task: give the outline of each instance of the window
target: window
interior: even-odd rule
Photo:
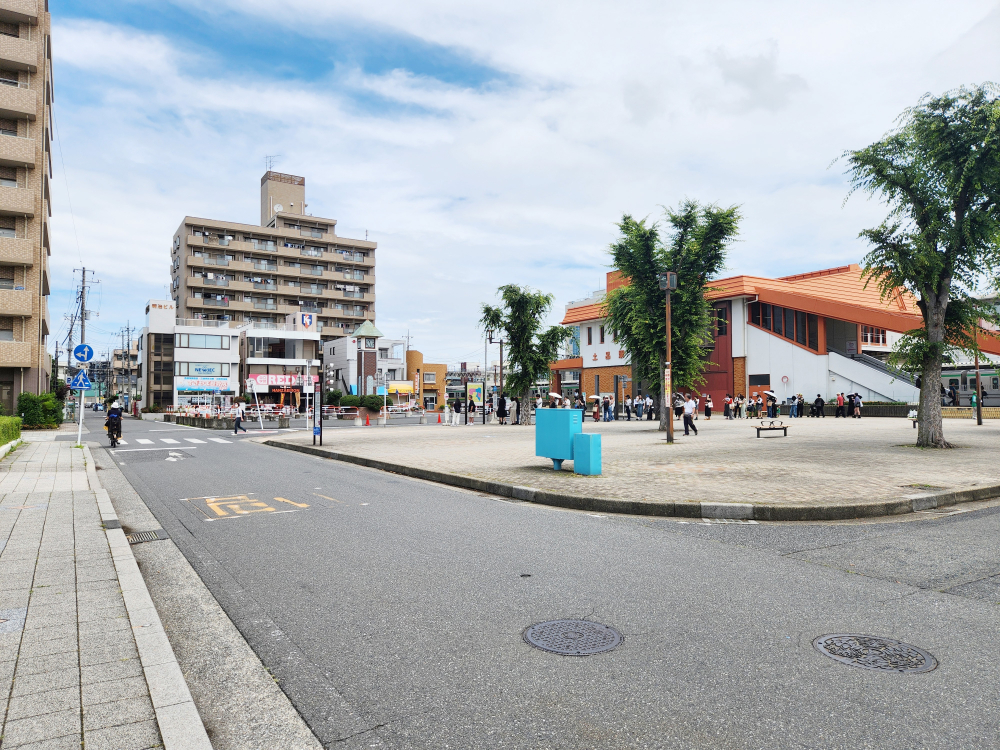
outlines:
[[[592,327],[587,327],[587,344],[589,345],[593,345]]]
[[[1,22],[0,25],[0,34],[16,38],[20,37],[20,28],[18,23]]]
[[[772,314],[772,310],[771,305],[762,303],[761,306],[761,325],[762,327],[770,330],[772,326],[772,322],[771,318]]]
[[[0,341],[14,341],[14,333],[12,328],[0,328]]]
[[[18,134],[17,120],[5,119],[0,119],[0,135],[17,136]]]
[[[436,383],[436,373],[433,372],[423,373],[423,382],[426,384],[432,384]]]
[[[773,322],[773,331],[777,334],[783,334],[783,308],[772,306]]]
[[[752,387],[756,386],[761,387],[766,387],[770,385],[770,374],[752,374],[748,376],[748,384]]]
[[[716,309],[717,319],[717,331],[719,336],[725,336],[728,332],[728,307],[721,307]]]
[[[992,390],[996,390],[1000,389],[1000,378],[996,377],[992,377]]]
[[[0,70],[0,84],[16,87],[19,87],[19,75],[17,71],[11,70]]]
[[[886,345],[887,342],[886,329],[862,325],[862,343],[874,345]]]
[[[225,336],[201,334],[175,334],[175,346],[182,348],[219,349],[230,349],[230,340],[229,336]]]
[[[800,344],[804,345],[807,343],[806,334],[806,313],[798,311],[795,312],[796,326],[796,336],[795,341]]]
[[[818,316],[813,314],[808,314],[807,316],[808,347],[818,352]]]
[[[786,308],[784,310],[784,335],[787,339],[794,340],[794,310]]]
[[[12,238],[16,237],[16,219],[13,217],[0,217],[0,237]]]
[[[0,186],[11,187],[18,188],[17,177],[17,169],[10,167],[0,167]]]
[[[600,342],[601,344],[605,343],[605,328],[602,324],[599,329],[599,336]]]
[[[281,359],[285,357],[285,341],[282,339],[267,337],[247,337],[248,358],[272,358]]]
[[[753,325],[760,326],[761,322],[761,317],[760,302],[752,302],[749,306],[750,321]]]
[[[389,359],[389,348],[380,348],[378,351],[378,359]]]

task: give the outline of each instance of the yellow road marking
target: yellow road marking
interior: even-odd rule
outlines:
[[[343,504],[347,504],[343,501],[341,501],[331,497],[316,493],[311,493],[316,496],[338,503]]]
[[[307,504],[303,504],[297,503],[287,499],[280,497],[275,497],[274,499],[275,501],[287,503],[300,508],[304,508],[311,507]]]

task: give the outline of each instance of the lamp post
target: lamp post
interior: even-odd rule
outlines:
[[[671,359],[672,355],[671,338],[671,316],[670,291],[677,289],[677,274],[669,271],[658,275],[659,288],[665,292],[666,340],[666,347],[665,364],[663,376],[663,406],[667,411],[667,443],[671,445],[674,441],[672,404],[672,394]]]
[[[975,368],[976,378],[975,382],[976,402],[976,417],[978,426],[982,426],[982,393],[978,346],[978,331],[979,327],[977,322],[974,333],[975,337]]]

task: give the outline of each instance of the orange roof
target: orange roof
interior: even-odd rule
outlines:
[[[605,317],[603,302],[598,304],[585,305],[567,310],[564,318],[560,324],[567,325],[584,321],[601,319]]]
[[[560,360],[549,364],[550,370],[563,370],[578,369],[582,368],[582,357],[578,357],[576,358],[572,358]]]

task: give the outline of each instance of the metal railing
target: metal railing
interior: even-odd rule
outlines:
[[[351,291],[341,290],[341,292],[344,297],[351,298],[364,299],[364,293],[357,291]]]
[[[323,272],[323,267],[308,267],[308,266],[300,269],[303,274],[318,276],[322,276]]]
[[[239,321],[209,320],[208,319],[176,319],[175,323],[177,326],[206,327],[222,328],[227,327],[238,327],[244,324]]]
[[[277,271],[277,264],[271,264],[258,262],[254,261],[253,266],[254,270],[271,271]]]
[[[255,301],[253,304],[255,309],[270,310],[277,310],[277,305],[273,302],[259,302]]]
[[[229,307],[229,300],[227,299],[201,298],[202,305],[210,306]]]
[[[276,242],[272,241],[265,241],[251,240],[252,247],[255,250],[270,252],[277,252]]]
[[[301,287],[302,293],[314,295],[322,295],[326,291],[325,287],[315,285],[311,285],[307,287]]]
[[[321,250],[310,248],[300,248],[300,255],[310,257],[314,257],[321,258],[323,254]],[[296,247],[291,245],[285,245],[291,247]]]
[[[305,312],[318,313],[322,313],[322,308],[315,306],[311,306],[301,305],[298,310]]]
[[[228,287],[230,281],[226,278],[211,278],[199,277],[195,276],[196,281],[206,285],[210,285]]]
[[[914,377],[905,371],[890,367],[887,364],[876,358],[862,353],[848,353],[828,345],[827,349],[831,352],[860,363],[889,375],[897,379],[915,386],[916,382]]]
[[[255,290],[276,291],[277,289],[277,283],[258,282],[254,282],[253,286]]]
[[[303,228],[300,232],[300,236],[315,238],[320,238],[324,236],[324,233],[317,229],[307,230]]]

